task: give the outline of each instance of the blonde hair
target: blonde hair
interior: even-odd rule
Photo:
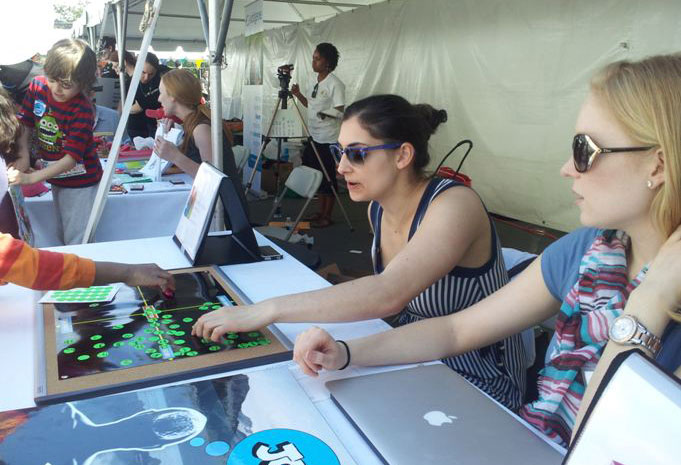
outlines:
[[[83,41],[78,39],[63,39],[54,44],[47,54],[44,66],[45,72],[48,78],[56,80],[69,80],[78,86],[81,91],[89,91],[96,80],[97,64],[97,60],[95,52]]]
[[[681,223],[681,54],[651,56],[637,62],[619,61],[608,65],[593,78],[591,88],[595,96],[608,107],[634,140],[642,145],[659,147],[664,155],[664,183],[655,194],[650,209],[650,214],[654,224],[666,239]],[[672,317],[681,321],[681,313],[670,312]]]
[[[21,125],[15,115],[16,111],[14,103],[9,95],[4,89],[0,88],[0,154],[8,163],[17,160],[16,146],[18,138],[22,131]]]
[[[191,136],[197,125],[204,123],[210,125],[210,109],[206,104],[201,104],[202,94],[200,81],[190,71],[183,69],[174,69],[169,71],[162,76],[161,80],[165,87],[167,93],[179,103],[193,110],[191,114],[185,118],[182,124],[186,135]],[[185,137],[180,149],[184,154],[187,149],[190,137]]]

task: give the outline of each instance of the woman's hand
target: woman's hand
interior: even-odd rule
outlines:
[[[169,118],[162,118],[159,122],[159,123],[163,129],[164,133],[166,133],[170,131],[174,126],[174,124],[175,124],[173,120]]]
[[[644,280],[641,284],[635,291],[637,295],[649,296],[652,298],[666,310],[675,310],[681,308],[681,282],[678,280],[681,275],[681,225],[669,237],[659,250],[656,256],[650,264],[649,269]]]
[[[7,168],[7,175],[10,186],[23,185],[28,185],[33,184],[39,181],[36,177],[35,172],[25,173],[20,171],[14,167]]]
[[[293,359],[299,366],[304,373],[310,376],[317,376],[321,369],[330,370],[336,370],[345,364],[347,355],[344,347],[334,340],[328,332],[317,327],[312,327],[299,335],[296,340],[294,348]]]
[[[161,158],[175,163],[178,157],[183,156],[182,152],[172,143],[159,136],[156,138],[154,146],[154,152]]]
[[[257,330],[265,327],[273,322],[267,311],[257,306],[238,306],[236,307],[223,307],[217,310],[203,315],[197,320],[192,329],[192,335],[217,342],[219,342],[221,337],[228,332],[241,332]]]
[[[296,83],[297,84],[293,84],[291,88],[291,94],[294,96],[298,98],[300,98],[302,94],[301,95],[300,89],[298,84]]]

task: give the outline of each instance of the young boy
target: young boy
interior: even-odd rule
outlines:
[[[48,52],[44,66],[45,76],[36,77],[29,87],[17,116],[22,123],[30,129],[22,133],[19,142],[19,160],[7,171],[10,185],[31,184],[47,180],[51,185],[57,216],[57,226],[60,241],[67,245],[81,243],[102,173],[102,169],[97,156],[93,139],[94,111],[92,104],[83,93],[88,91],[95,81],[97,65],[95,53],[82,41],[74,39],[65,39],[56,43]],[[35,171],[29,171],[29,141],[34,130],[37,142],[37,152],[42,168]]]

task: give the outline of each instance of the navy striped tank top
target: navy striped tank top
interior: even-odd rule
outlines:
[[[468,268],[456,266],[448,273],[411,300],[399,316],[399,325],[411,323],[426,318],[443,316],[471,306],[494,292],[508,282],[502,254],[494,225],[490,219],[492,239],[491,259],[479,268]],[[460,355],[443,359],[442,361],[498,401],[513,410],[517,410],[522,404],[526,380],[525,355],[520,333],[492,345]],[[413,237],[423,218],[430,203],[443,191],[463,184],[448,179],[432,178],[421,199],[412,222],[408,237]],[[372,202],[370,209],[370,216],[374,234],[372,254],[375,274],[381,273],[383,269],[380,251],[381,223],[383,208],[376,202]]]

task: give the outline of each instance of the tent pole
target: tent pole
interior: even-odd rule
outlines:
[[[222,58],[224,50],[226,38],[231,18],[232,9],[233,5],[233,0],[225,0],[221,21],[220,28],[218,35],[218,41],[215,50],[215,56],[212,61],[219,60],[222,65]]]
[[[197,0],[197,4],[205,40],[206,42],[206,46],[208,47],[210,42],[209,39],[209,27],[206,9],[205,5],[204,0]]]
[[[162,0],[154,0],[153,12],[150,23],[145,29],[140,51],[132,78],[131,79],[130,87],[114,137],[111,149],[102,178],[99,184],[91,213],[84,233],[83,244],[92,242],[107,199],[116,164],[123,135],[134,99],[148,51],[162,4]]]
[[[117,38],[119,61],[120,100],[121,102],[125,102],[126,97],[125,80],[125,71],[124,54],[126,47],[127,24],[128,0],[120,0],[116,5],[116,12],[118,37]]]

